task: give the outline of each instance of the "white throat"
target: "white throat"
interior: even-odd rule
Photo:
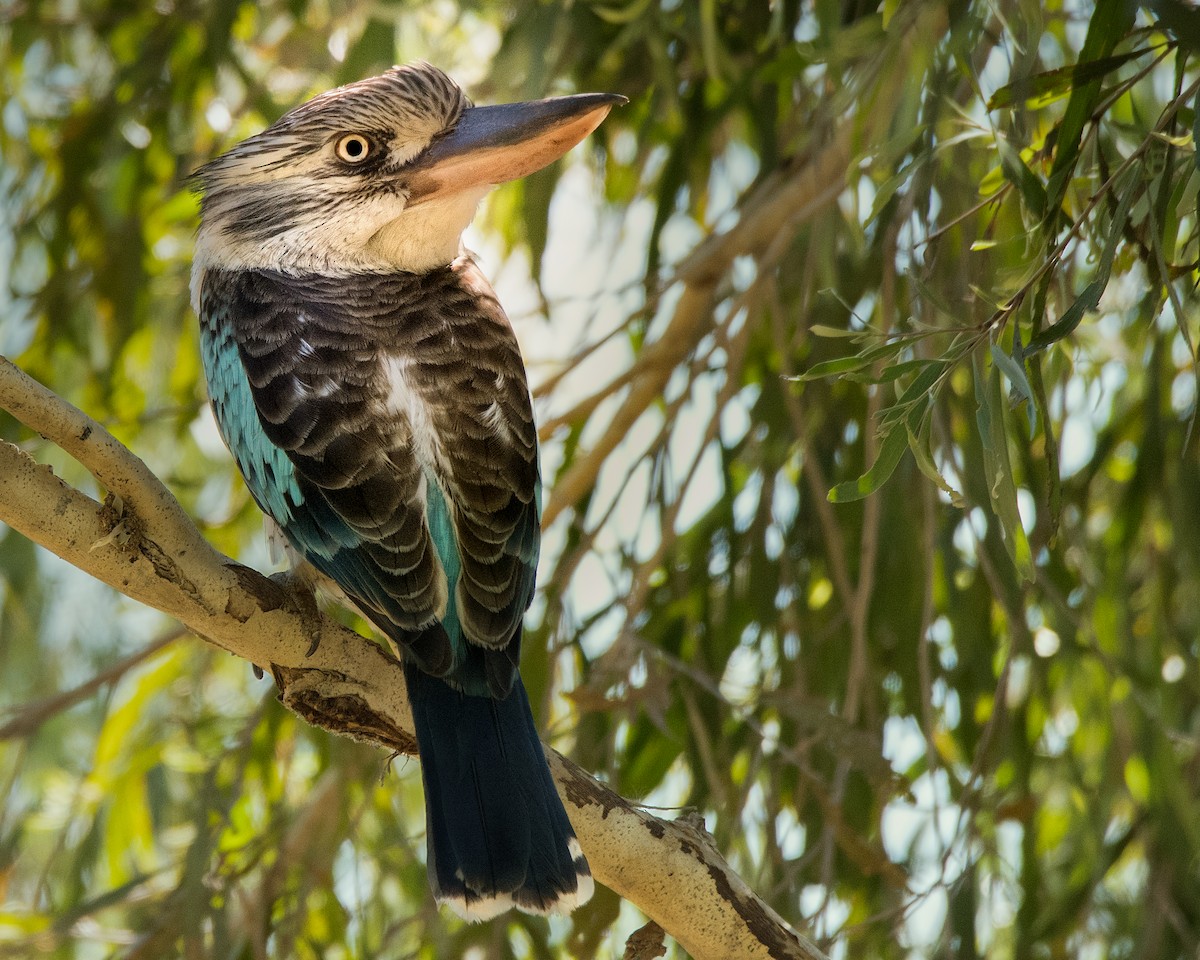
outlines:
[[[430,201],[412,209],[386,224],[371,237],[366,246],[369,252],[393,269],[419,273],[447,265],[462,252],[461,235],[474,218],[479,203],[491,187],[483,186],[453,194],[443,199]]]
[[[308,273],[337,276],[368,272],[404,272],[423,273],[449,264],[462,252],[461,235],[473,219],[479,203],[491,187],[481,186],[394,213],[392,204],[348,206],[315,222],[304,222],[265,240],[240,239],[235,228],[227,228],[223,216],[202,223],[196,240],[191,281],[192,304],[197,309],[200,281],[206,269],[243,270],[275,270],[289,274]]]

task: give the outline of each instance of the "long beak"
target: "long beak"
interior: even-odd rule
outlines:
[[[528,102],[467,108],[451,131],[439,137],[403,173],[409,189],[408,207],[477,187],[494,185],[517,179],[543,168],[569,151],[600,124],[614,105],[627,103],[627,98],[614,94],[583,94]]]

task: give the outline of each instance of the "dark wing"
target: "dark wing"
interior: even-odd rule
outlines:
[[[200,296],[206,360],[218,423],[259,505],[277,522],[294,547],[319,571],[334,580],[384,632],[411,648],[426,669],[441,675],[454,665],[450,643],[439,624],[448,604],[447,582],[424,520],[425,476],[412,451],[412,430],[401,414],[381,415],[376,350],[367,333],[353,328],[320,303],[303,300],[288,281],[270,273],[208,271]]]
[[[437,440],[436,454],[439,484],[445,493],[461,574],[457,581],[454,606],[458,624],[468,643],[496,652],[483,658],[490,688],[508,691],[517,664],[522,620],[533,594],[540,543],[540,485],[536,431],[523,362],[515,336],[489,284],[472,261],[462,257],[446,272],[435,275],[440,282],[428,293],[438,305],[438,321],[423,328],[406,327],[413,334],[405,347],[416,359],[409,371],[410,386],[420,395]]]
[[[448,269],[421,276],[291,277],[266,271],[206,273],[201,300],[206,355],[219,423],[257,500],[311,564],[338,584],[382,630],[413,653],[424,670],[449,678],[468,691],[507,695],[516,672],[522,616],[532,597],[539,542],[539,490],[536,437],[524,372],[515,338],[490,288],[474,265],[464,259]]]

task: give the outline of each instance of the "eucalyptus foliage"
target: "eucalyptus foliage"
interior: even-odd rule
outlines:
[[[548,532],[523,671],[542,725],[562,749],[625,795],[702,815],[718,846],[768,904],[839,956],[1193,956],[1200,945],[1200,462],[1196,454],[1200,15],[1188,3],[698,0],[358,2],[161,0],[155,4],[54,2],[0,4],[0,351],[107,425],[166,481],[219,549],[266,570],[259,515],[211,429],[186,285],[197,207],[186,178],[202,162],[314,93],[420,56],[450,71],[481,103],[596,89],[630,97],[574,160],[496,192],[473,236],[525,343],[544,433]],[[516,916],[472,928],[437,913],[425,887],[419,778],[414,766],[304,726],[240,663],[93,584],[0,527],[0,783],[0,956],[253,957],[618,956],[642,917],[604,889],[568,922]],[[0,433],[80,481],[79,467],[0,414]]]

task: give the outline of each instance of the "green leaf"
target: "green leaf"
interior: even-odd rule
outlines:
[[[1003,351],[998,345],[993,343],[991,347],[991,355],[993,360],[1024,400],[1032,402],[1032,389],[1027,378],[1023,365]]]
[[[1097,267],[1096,276],[1057,322],[1043,330],[1029,342],[1025,352],[1027,354],[1043,349],[1070,334],[1078,325],[1085,313],[1096,309],[1107,285],[1116,251],[1129,216],[1129,212],[1134,199],[1140,192],[1132,188],[1133,177],[1128,177],[1123,184],[1115,184],[1113,189],[1121,195],[1111,223],[1105,248]]]
[[[896,173],[889,177],[877,187],[870,212],[864,226],[870,226],[876,219],[902,185],[906,183],[924,163],[924,157],[915,160]]]
[[[872,224],[900,187],[912,178],[930,160],[928,155],[913,148],[926,131],[928,125],[918,124],[893,137],[875,152],[872,161],[873,169],[894,170],[900,166],[905,157],[912,153],[912,159],[877,186],[869,215],[864,226]]]
[[[1199,86],[1193,99],[1193,124],[1192,129],[1193,141],[1200,147],[1200,88]],[[1200,148],[1193,153],[1193,158],[1197,171],[1200,171]],[[1198,223],[1200,221],[1200,191],[1198,191],[1196,197],[1196,208],[1195,212]]]
[[[976,352],[973,363],[978,404],[976,418],[982,442],[985,479],[994,516],[998,520],[1004,545],[1018,573],[1025,582],[1032,582],[1035,575],[1032,552],[1020,518],[1017,502],[1016,486],[1010,462],[1005,417],[1006,406],[1003,395],[999,366],[993,366],[984,386],[980,354]]]
[[[1026,353],[1038,351],[1067,336],[1077,327],[1086,312],[1096,309],[1105,288],[1105,283],[1099,280],[1093,280],[1084,290],[1069,308],[1061,315],[1060,319],[1045,329],[1030,341]]]
[[[854,355],[821,362],[794,378],[801,381],[813,381],[859,369],[871,362],[860,355]]]
[[[930,361],[923,358],[921,359],[902,361],[890,364],[877,373],[873,372],[851,372],[844,375],[844,379],[855,382],[875,384],[893,382],[911,373],[915,373],[929,365]]]
[[[590,12],[610,24],[617,25],[629,24],[644,16],[647,9],[654,0],[636,0],[623,9],[618,6],[602,6],[597,4],[590,7]]]
[[[1131,796],[1136,803],[1145,804],[1150,801],[1152,794],[1152,779],[1144,758],[1139,754],[1130,757],[1126,762],[1124,769],[1124,779]]]
[[[157,655],[138,671],[126,678],[118,690],[125,697],[107,716],[98,736],[89,777],[101,790],[108,790],[123,774],[132,746],[140,741],[136,733],[138,726],[143,722],[147,703],[161,692],[182,673],[185,666],[185,647],[176,645]]]
[[[862,499],[875,491],[890,478],[908,445],[908,431],[897,425],[892,428],[884,438],[874,464],[856,480],[843,483],[836,486],[828,494],[829,501],[835,503],[844,503]]]
[[[819,362],[796,378],[802,381],[810,381],[858,370],[891,356],[903,349],[906,343],[899,339],[864,351],[860,354]]]
[[[1047,214],[1059,209],[1079,155],[1079,148],[1084,128],[1094,113],[1101,94],[1101,81],[1099,77],[1074,86],[1058,130],[1055,158],[1047,188],[1048,199]],[[1131,28],[1137,7],[1126,0],[1097,0],[1089,22],[1088,32],[1077,63],[1097,62],[1110,57],[1116,46]]]
[[[881,419],[885,425],[909,415],[912,405],[923,399],[927,399],[933,395],[935,389],[952,364],[950,359],[937,359],[924,361],[924,367],[903,392],[895,403],[882,412]]]
[[[1044,215],[1047,201],[1046,191],[1041,181],[1024,162],[1019,153],[1004,138],[997,138],[996,145],[1005,178],[1017,188],[1030,211],[1040,218]]]
[[[1075,88],[1099,79],[1133,59],[1154,51],[1148,47],[1138,50],[1050,70],[1014,80],[998,89],[988,101],[987,110],[1003,109],[1019,104],[1031,109],[1037,109],[1071,93]]]
[[[916,463],[921,472],[946,494],[954,506],[961,509],[967,505],[963,494],[949,483],[938,468],[932,456],[929,436],[931,419],[925,418],[917,430],[906,424],[909,448],[912,452]]]
[[[809,332],[817,336],[828,338],[848,338],[853,339],[862,337],[863,331],[852,330],[848,329],[835,327],[824,324],[814,324],[809,327]]]

